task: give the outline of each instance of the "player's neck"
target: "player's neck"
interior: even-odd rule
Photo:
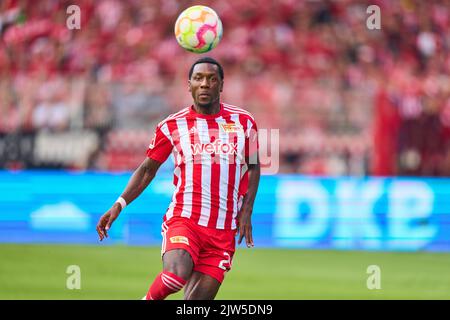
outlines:
[[[194,110],[199,114],[208,115],[212,115],[216,114],[220,112],[220,102],[218,101],[214,103],[207,106],[201,106],[195,103],[194,104]]]

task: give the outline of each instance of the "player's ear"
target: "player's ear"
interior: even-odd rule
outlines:
[[[188,88],[189,92],[192,92],[191,86],[191,82],[192,81],[188,80]]]
[[[224,91],[223,90],[223,86],[224,82],[222,79],[220,86],[220,92]]]

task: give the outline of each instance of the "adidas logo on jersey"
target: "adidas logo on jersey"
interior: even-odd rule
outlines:
[[[195,127],[192,127],[189,131],[190,134],[193,134],[198,133],[198,129],[194,126]]]

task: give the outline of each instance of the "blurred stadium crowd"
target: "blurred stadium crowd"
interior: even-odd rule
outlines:
[[[246,108],[253,113],[261,128],[276,128],[280,130],[280,172],[320,175],[450,175],[450,0],[369,1],[353,0],[331,1],[222,1],[202,1],[218,12],[224,25],[224,37],[218,47],[208,54],[222,62],[225,72],[224,102]],[[47,1],[1,0],[0,5],[0,166],[4,168],[58,168],[112,170],[133,170],[142,160],[156,124],[169,114],[185,107],[192,101],[187,88],[187,70],[198,56],[180,49],[173,35],[173,25],[179,13],[195,3],[191,1],[159,0],[138,0],[130,1],[108,0]],[[68,30],[66,7],[75,3],[81,7],[81,30]],[[366,9],[371,3],[381,7],[381,30],[368,30]]]

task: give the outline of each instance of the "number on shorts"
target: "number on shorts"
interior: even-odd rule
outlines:
[[[221,260],[219,264],[219,268],[220,268],[226,271],[231,267],[231,259],[230,255],[226,252],[222,253],[227,257],[227,259]],[[225,262],[228,266],[228,269],[225,265]]]

